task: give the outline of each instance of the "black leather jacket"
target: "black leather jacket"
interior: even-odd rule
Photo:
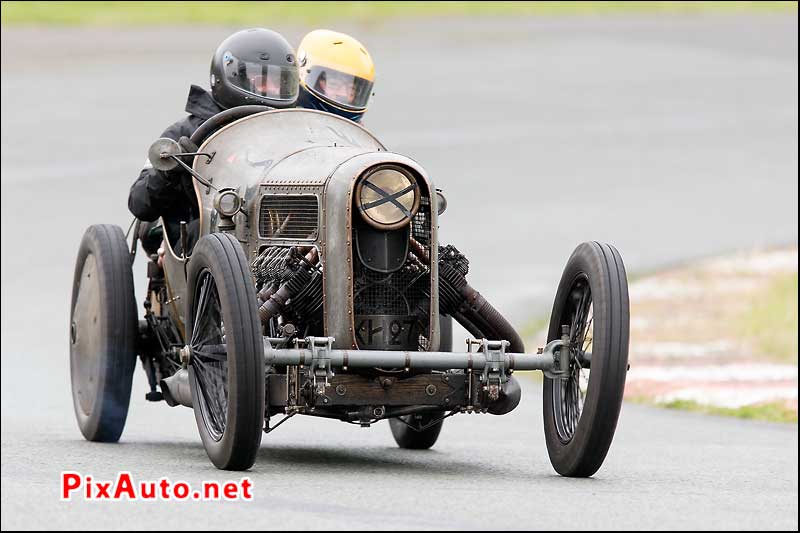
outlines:
[[[130,211],[139,219],[145,221],[154,221],[161,217],[171,226],[175,227],[183,220],[188,222],[199,217],[198,207],[191,176],[185,172],[180,173],[179,177],[171,180],[162,172],[155,170],[148,161],[130,190],[128,205]],[[212,97],[210,93],[193,84],[190,88],[185,110],[189,115],[168,127],[160,136],[178,140],[183,136],[190,137],[207,119],[224,110]]]

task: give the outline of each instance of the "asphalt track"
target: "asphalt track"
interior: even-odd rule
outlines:
[[[127,228],[126,192],[143,162],[149,142],[181,114],[189,82],[205,85],[210,52],[231,28],[165,30],[4,30],[2,39],[2,528],[267,528],[271,529],[516,528],[661,528],[798,529],[797,427],[738,421],[625,405],[611,454],[592,480],[561,479],[550,468],[543,439],[539,385],[526,381],[522,407],[506,417],[462,416],[449,419],[434,450],[420,453],[396,449],[385,422],[369,430],[330,421],[295,419],[264,440],[252,477],[254,502],[118,503],[59,502],[58,472],[71,469],[103,479],[127,469],[137,479],[227,480],[241,477],[215,470],[206,459],[189,410],[145,403],[143,374],[137,372],[127,429],[118,446],[83,442],[74,420],[69,389],[67,319],[75,252],[86,225],[111,222]],[[420,160],[448,195],[449,209],[442,219],[442,240],[458,245],[471,258],[471,283],[519,326],[548,311],[563,264],[577,243],[595,238],[616,244],[633,274],[688,259],[742,247],[797,242],[798,113],[797,17],[765,16],[642,17],[446,20],[346,28],[367,43],[379,67],[376,97],[366,123],[390,148]],[[305,30],[272,24],[296,42]],[[143,288],[143,263],[136,262],[138,290]]]

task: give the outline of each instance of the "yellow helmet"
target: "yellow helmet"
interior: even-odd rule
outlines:
[[[373,86],[375,75],[374,63],[366,49],[361,43],[349,35],[320,28],[309,33],[302,39],[297,52],[300,75],[300,87],[301,97],[298,101],[299,106],[335,113],[356,121],[360,120],[362,114],[366,111]]]

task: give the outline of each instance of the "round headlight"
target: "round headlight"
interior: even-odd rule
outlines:
[[[372,170],[359,181],[356,191],[356,202],[361,215],[367,223],[378,229],[385,230],[398,229],[408,224],[418,210],[420,202],[420,194],[419,187],[413,175],[404,169],[393,166],[381,166]]]
[[[215,208],[220,215],[224,217],[232,217],[238,213],[241,207],[241,199],[234,189],[224,189],[219,192],[214,201]]]

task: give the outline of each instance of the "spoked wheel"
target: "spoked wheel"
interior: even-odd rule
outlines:
[[[125,425],[130,400],[132,380],[136,359],[137,319],[130,253],[122,229],[113,225],[94,225],[87,229],[81,243],[76,264],[71,305],[70,328],[70,367],[73,402],[78,425],[85,438],[90,441],[115,442],[119,439]]]
[[[226,338],[218,292],[212,273],[206,269],[199,276],[199,294],[197,299],[191,338],[189,344],[192,356],[192,370],[198,389],[198,405],[207,430],[215,442],[221,439],[227,424],[228,394],[228,368]]]
[[[586,276],[582,274],[574,283],[570,298],[575,306],[574,310],[570,311],[572,317],[569,329],[570,346],[572,363],[566,379],[555,380],[553,384],[553,399],[554,419],[559,438],[563,442],[569,442],[573,437],[582,413],[588,389],[590,369],[587,360],[587,353],[591,355],[591,350],[593,334],[593,309],[590,285]]]
[[[228,234],[210,234],[199,241],[190,260],[188,291],[187,337],[191,355],[189,367],[189,375],[194,412],[200,435],[208,455],[215,466],[228,470],[245,470],[253,465],[260,443],[265,404],[263,354],[262,339],[255,302],[255,293],[248,265],[240,244]]]
[[[546,441],[551,462],[558,473],[565,476],[586,477],[593,475],[602,465],[612,441],[621,407],[628,361],[629,308],[626,272],[619,252],[610,245],[594,242],[581,244],[569,259],[556,294],[547,340],[560,339],[565,331],[569,335],[570,363],[568,372],[564,377],[544,379],[544,420]]]

